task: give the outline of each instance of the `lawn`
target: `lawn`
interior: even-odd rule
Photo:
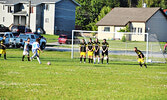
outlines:
[[[58,41],[58,37],[60,36],[56,35],[52,35],[45,34],[41,35],[44,36],[46,38],[47,42],[47,43],[51,43],[56,42]]]
[[[70,52],[46,51],[39,56],[43,64],[39,65],[36,59],[31,62],[25,61],[23,62],[21,61],[22,51],[18,49],[7,49],[7,60],[3,60],[1,56],[0,61],[0,99],[16,99],[14,100],[23,99],[29,99],[27,100],[36,99],[45,99],[50,100],[54,99],[56,100],[60,99],[67,100],[86,100],[84,99],[93,100],[107,100],[111,99],[120,100],[153,100],[167,100],[167,64],[148,64],[148,68],[140,68],[137,62],[110,61],[110,65],[104,64],[89,64],[79,63],[79,59],[70,59]],[[46,64],[49,61],[53,64],[49,66]]]

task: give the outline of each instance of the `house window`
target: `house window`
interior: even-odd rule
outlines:
[[[46,11],[49,11],[49,4],[45,4],[45,7]]]
[[[110,32],[110,27],[104,27],[104,32]]]
[[[11,7],[12,6],[8,6],[8,13],[11,13],[12,12]]]
[[[3,17],[3,22],[5,22],[5,17]]]
[[[132,32],[136,33],[136,27],[132,27]]]
[[[3,5],[3,10],[5,10],[5,5]]]
[[[142,28],[138,28],[138,33],[142,33]]]
[[[49,23],[49,18],[45,18],[45,23]]]

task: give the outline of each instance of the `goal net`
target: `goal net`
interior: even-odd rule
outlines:
[[[162,63],[166,62],[165,57],[162,52],[161,50],[162,50],[156,35],[148,35],[148,33],[140,33],[122,32],[115,32],[111,33],[104,32],[104,34],[99,34],[98,31],[89,31],[77,30],[73,30],[72,33],[72,43],[71,54],[71,58],[79,58],[80,56],[79,49],[80,45],[79,44],[75,44],[75,40],[78,39],[80,39],[80,43],[83,38],[88,44],[90,37],[94,41],[98,38],[100,43],[102,43],[104,38],[105,39],[106,39],[109,44],[109,48],[108,50],[109,56],[109,60],[116,61],[137,61],[137,55],[134,51],[134,47],[136,47],[140,50],[142,51],[145,56],[145,61],[148,62],[162,62]],[[102,49],[100,46],[100,57],[102,52],[101,49]]]

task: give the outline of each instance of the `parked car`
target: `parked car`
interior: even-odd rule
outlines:
[[[36,41],[37,37],[38,38],[35,34],[28,33],[26,34],[20,34],[18,38],[16,38],[16,44],[22,46],[23,47],[24,46],[24,42],[29,38],[30,38],[30,44],[31,44]],[[40,40],[40,45],[41,49],[45,49],[46,45],[46,40],[42,38]]]
[[[28,32],[32,32],[31,29],[30,29],[25,26],[18,25],[14,25],[11,27],[11,31],[14,33],[19,33],[17,34]]]
[[[70,35],[59,35],[59,36],[58,40],[59,44],[71,44],[72,42],[72,36]],[[74,37],[74,44],[79,44],[80,42],[80,40],[78,38]]]
[[[2,24],[0,24],[0,32],[8,32],[9,30],[10,29]]]

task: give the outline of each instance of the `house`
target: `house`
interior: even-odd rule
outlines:
[[[98,38],[101,39],[105,39],[103,38],[110,39],[121,39],[121,37],[120,33],[117,33],[119,30],[124,28],[127,26],[129,27],[130,31],[134,33],[131,37],[131,41],[145,41],[146,36],[142,33],[156,34],[160,42],[161,41],[167,41],[167,17],[161,8],[114,8],[103,18],[96,24],[98,27]]]
[[[31,4],[30,25],[30,29],[31,27],[32,31],[36,31],[39,28],[43,28],[46,32],[48,34],[67,33],[71,33],[72,30],[75,29],[75,10],[76,6],[81,6],[74,0],[31,0]],[[0,24],[4,24],[6,26],[10,26],[11,24],[20,25],[28,25],[29,13],[29,0],[0,0]]]

